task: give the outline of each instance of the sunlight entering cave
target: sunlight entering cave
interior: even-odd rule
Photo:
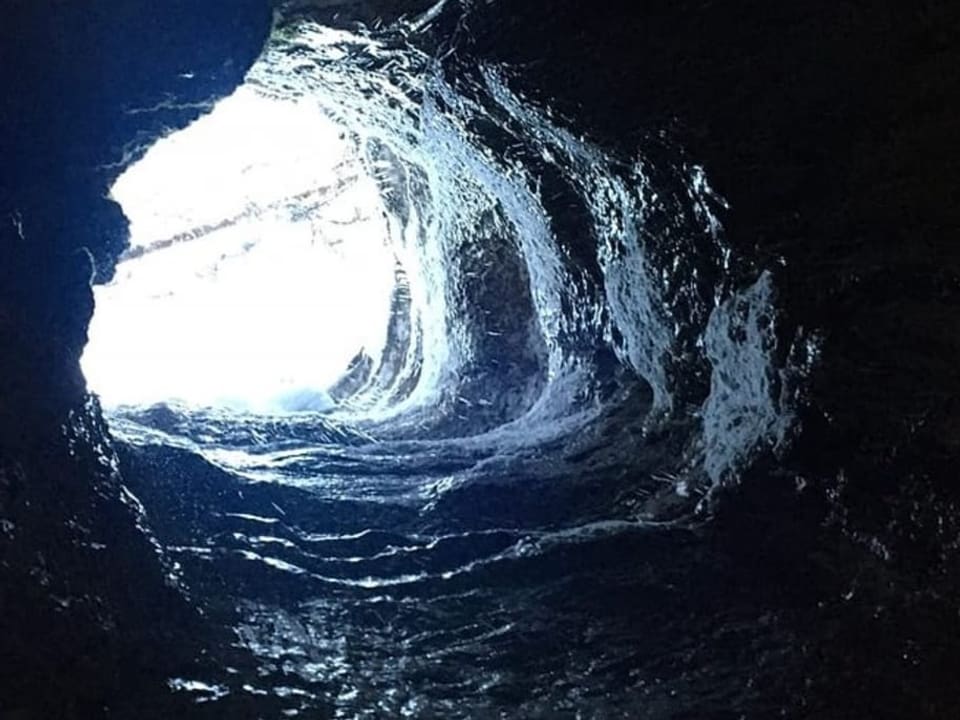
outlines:
[[[225,406],[258,413],[325,409],[331,403],[326,392],[361,349],[376,358],[385,343],[397,263],[389,241],[387,216],[374,180],[366,173],[355,142],[314,103],[270,98],[245,85],[188,128],[159,141],[118,179],[110,192],[130,221],[130,248],[120,261],[114,281],[95,288],[96,307],[82,364],[89,386],[109,406],[175,401],[197,406]]]

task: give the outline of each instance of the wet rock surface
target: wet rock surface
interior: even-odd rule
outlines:
[[[438,47],[465,43],[478,55],[515,64],[527,92],[550,100],[576,127],[627,154],[651,137],[702,164],[731,208],[722,218],[730,242],[776,276],[787,339],[801,326],[821,334],[823,355],[790,457],[760,463],[719,497],[715,518],[701,532],[638,540],[630,547],[649,564],[639,573],[621,546],[570,561],[623,577],[623,596],[647,599],[622,621],[640,656],[610,669],[611,687],[634,671],[664,680],[646,694],[640,717],[950,718],[959,703],[951,676],[960,663],[955,599],[960,591],[960,499],[955,477],[960,383],[955,361],[960,340],[957,154],[951,150],[957,124],[960,11],[947,2],[883,8],[852,2],[781,6],[757,2],[585,3],[557,0],[487,7],[469,14],[470,37],[452,34],[460,8],[451,2],[433,30]],[[98,407],[87,399],[78,364],[92,307],[90,276],[105,280],[126,238],[120,209],[102,197],[111,177],[158,134],[187,123],[235,85],[258,53],[269,25],[268,7],[254,2],[150,3],[102,2],[95,11],[57,3],[15,2],[4,9],[0,45],[0,157],[0,544],[0,713],[19,718],[171,717],[183,713],[260,717],[254,695],[209,709],[167,692],[167,679],[243,666],[244,657],[211,657],[228,646],[186,596],[157,541],[125,485],[163,509],[175,494],[158,492],[180,475],[133,452],[117,464]],[[614,600],[590,596],[589,573],[575,586],[554,588],[538,607],[562,616],[570,594],[586,598],[569,612],[602,615]],[[571,499],[545,485],[512,510],[561,507]],[[531,717],[555,717],[518,683],[503,702],[524,702]],[[553,652],[542,635],[513,659],[518,667]],[[468,518],[475,502],[498,503],[496,489],[450,512]],[[588,479],[579,492],[588,499],[606,478]],[[384,13],[367,3],[358,18]]]
[[[269,9],[261,3],[110,3],[91,10],[56,2],[13,3],[4,6],[0,45],[0,82],[3,86],[0,191],[0,481],[0,524],[0,653],[2,670],[0,716],[16,718],[172,717],[183,709],[165,686],[172,669],[202,666],[209,640],[193,607],[186,601],[143,523],[142,510],[123,486],[98,405],[87,396],[78,363],[93,305],[90,279],[106,280],[126,240],[126,221],[118,207],[104,196],[117,167],[135,157],[154,136],[195,119],[207,102],[233,88],[258,53],[269,26]]]

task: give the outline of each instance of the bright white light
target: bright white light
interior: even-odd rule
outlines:
[[[179,400],[192,405],[230,406],[260,412],[318,408],[328,402],[324,391],[335,382],[361,347],[375,357],[384,344],[394,280],[394,260],[379,192],[356,158],[354,147],[315,105],[264,98],[245,86],[185,130],[162,140],[117,180],[111,192],[131,221],[131,256],[120,264],[112,284],[95,288],[96,308],[82,365],[89,384],[109,406]]]

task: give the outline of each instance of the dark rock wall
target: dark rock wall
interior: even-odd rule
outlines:
[[[78,364],[93,306],[90,279],[107,279],[126,240],[126,221],[117,205],[105,198],[110,181],[154,136],[188,124],[209,102],[233,89],[260,51],[272,20],[266,2],[259,0],[109,0],[92,4],[60,1],[12,0],[0,9],[0,341],[0,718],[175,717],[178,709],[149,701],[150,691],[163,698],[165,677],[197,670],[206,653],[198,615],[184,599],[149,536],[137,526],[143,521],[137,503],[125,493],[97,404],[87,397]]]
[[[819,1],[796,3],[702,0],[585,3],[579,0],[511,5],[510,18],[472,21],[474,51],[520,65],[528,93],[549,100],[593,137],[626,153],[649,142],[679,143],[732,207],[723,218],[727,240],[762,267],[774,271],[786,340],[799,328],[816,329],[824,343],[794,449],[785,462],[758,465],[722,500],[711,532],[751,578],[766,577],[766,588],[793,611],[811,694],[826,708],[810,717],[953,717],[958,702],[950,678],[960,664],[960,624],[954,599],[960,595],[960,486],[956,466],[960,442],[960,157],[955,139],[960,119],[960,4],[946,2],[886,3]]]
[[[98,4],[95,9],[74,2],[14,2],[4,4],[0,46],[1,119],[0,152],[4,165],[0,179],[0,227],[3,257],[0,266],[0,345],[6,352],[0,382],[0,437],[6,437],[43,411],[57,417],[80,398],[84,387],[75,367],[92,307],[88,281],[94,272],[101,281],[110,277],[115,258],[126,242],[126,223],[117,205],[104,199],[110,180],[157,135],[184,125],[200,114],[209,101],[233,89],[261,49],[271,18],[265,0],[208,2],[119,0]],[[8,362],[16,363],[16,371],[6,372]]]
[[[786,316],[785,339],[799,327],[817,330],[825,341],[793,466],[816,484],[822,516],[831,502],[842,497],[844,526],[863,539],[885,533],[904,564],[932,561],[944,572],[959,558],[943,554],[959,533],[960,487],[953,464],[960,446],[960,161],[956,138],[960,117],[960,7],[950,2],[870,3],[859,0],[776,3],[749,0],[609,1],[556,0],[550,3],[516,3],[503,13],[477,12],[470,23],[472,52],[520,65],[519,80],[531,95],[547,99],[598,141],[627,153],[652,142],[679,143],[690,161],[703,165],[713,186],[732,206],[723,219],[728,241],[774,274]],[[913,508],[918,497],[936,498],[926,520]],[[794,501],[794,480],[787,477],[781,489]]]

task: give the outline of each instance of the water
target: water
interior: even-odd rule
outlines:
[[[300,18],[282,21],[246,83],[265,97],[313,102],[344,129],[380,193],[397,274],[386,346],[330,392],[338,404],[327,412],[261,415],[181,404],[115,408],[108,414],[125,483],[145,508],[147,522],[169,558],[170,576],[213,625],[227,628],[243,660],[209,669],[209,677],[169,677],[169,689],[209,708],[250,701],[271,717],[556,718],[682,717],[687,707],[721,714],[738,705],[764,708],[764,687],[794,661],[789,634],[745,577],[708,539],[718,489],[735,486],[744,470],[788,446],[805,375],[818,353],[812,337],[778,337],[775,281],[724,244],[724,201],[710,188],[708,171],[656,139],[627,158],[604,149],[511,88],[511,71],[432,44],[426,34],[443,8],[431,14],[379,30],[337,30]]]

